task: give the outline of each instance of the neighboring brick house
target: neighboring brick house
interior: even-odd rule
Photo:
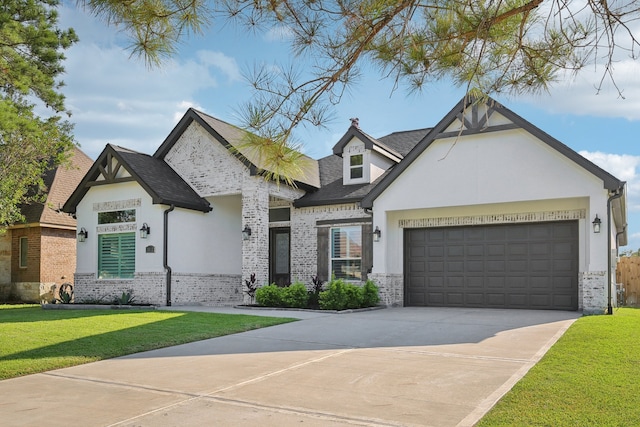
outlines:
[[[62,212],[61,208],[94,162],[79,149],[74,148],[68,165],[60,166],[47,172],[43,178],[47,190],[45,202],[31,203],[22,207],[21,211],[25,219],[23,223],[11,224],[0,237],[0,296],[3,300],[15,299],[27,302],[40,302],[42,298],[51,299],[53,290],[58,288],[63,283],[73,283],[73,276],[76,266],[76,220],[67,213]]]
[[[164,305],[233,305],[247,300],[243,283],[254,273],[259,284],[301,282],[309,284],[313,275],[327,281],[332,275],[360,284],[369,277],[379,286],[382,302],[387,305],[528,308],[603,311],[612,300],[609,295],[612,267],[606,265],[610,248],[626,244],[625,184],[495,101],[475,104],[464,98],[434,127],[395,133],[376,139],[361,131],[357,118],[334,147],[333,154],[317,161],[303,156],[294,186],[267,180],[261,174],[266,165],[258,153],[246,147],[246,132],[191,108],[152,156],[108,144],[63,209],[77,215],[83,238],[78,242],[75,298],[106,298],[132,289],[138,301]],[[594,228],[601,218],[604,232]]]

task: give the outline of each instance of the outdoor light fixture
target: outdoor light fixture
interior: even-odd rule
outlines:
[[[373,232],[373,241],[375,242],[379,242],[381,237],[381,231],[377,225],[375,229]]]
[[[84,242],[88,236],[88,232],[87,231],[83,226],[80,231],[78,233],[78,242]]]
[[[147,237],[150,233],[150,228],[147,223],[143,223],[143,225],[141,229],[140,230],[140,238],[144,239],[148,238]]]
[[[245,225],[245,227],[242,231],[243,240],[249,240],[249,238],[251,235],[251,228],[247,225]]]
[[[594,233],[600,233],[601,225],[601,220],[596,213],[596,216],[592,223]]]

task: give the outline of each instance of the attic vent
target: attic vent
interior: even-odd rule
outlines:
[[[351,121],[351,125],[357,128],[359,128],[359,119],[357,118],[351,118],[350,121]]]

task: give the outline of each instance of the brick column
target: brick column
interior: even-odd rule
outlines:
[[[248,240],[243,240],[242,247],[242,288],[244,292],[244,280],[248,279],[251,274],[256,274],[256,283],[260,286],[268,284],[269,264],[269,195],[267,183],[262,177],[245,177],[243,184],[242,193],[242,228],[248,226],[251,230],[251,235]]]

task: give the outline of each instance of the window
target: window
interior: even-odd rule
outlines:
[[[27,266],[28,248],[28,238],[26,237],[20,237],[19,242],[19,267],[22,268],[26,268]]]
[[[352,280],[362,280],[361,270],[362,256],[362,230],[360,226],[346,226],[348,227],[332,228],[331,232],[330,267],[331,272],[337,279]]]
[[[98,224],[107,224],[117,223],[136,222],[136,209],[129,209],[127,210],[114,211],[100,212],[98,214]]]
[[[98,279],[124,278],[133,278],[135,270],[135,233],[120,233],[116,234],[105,234],[99,235],[98,242]]]
[[[363,178],[363,154],[359,154],[350,156],[350,178],[354,179]]]
[[[273,208],[269,209],[269,222],[277,222],[290,221],[290,209],[291,208],[288,207],[284,208]]]

